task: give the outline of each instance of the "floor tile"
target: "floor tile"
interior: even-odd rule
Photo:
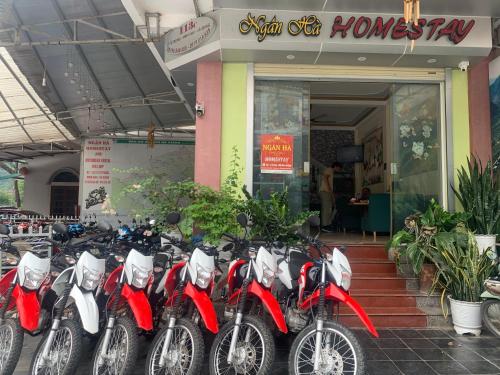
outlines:
[[[421,361],[396,361],[395,364],[403,374],[408,375],[421,375],[426,374],[424,375],[436,374],[425,362]]]
[[[396,338],[396,336],[391,330],[385,329],[380,329],[382,330],[377,330],[380,339],[385,338]]]
[[[413,339],[405,339],[403,340],[406,345],[410,348],[412,349],[417,348],[434,348],[435,346],[430,340],[423,338],[420,339],[417,338]]]
[[[460,361],[473,361],[482,360],[482,358],[477,354],[473,351],[467,348],[449,348],[441,349],[447,354],[454,359]]]
[[[415,330],[402,329],[400,330],[392,330],[393,333],[398,337],[403,339],[410,338],[423,338],[423,337],[419,331]]]
[[[430,361],[426,362],[431,366],[433,370],[439,374],[446,375],[451,374],[449,375],[470,374],[470,373],[464,366],[459,363],[455,361]]]
[[[407,348],[403,341],[397,338],[383,338],[385,339],[380,339],[374,340],[377,345],[381,348]]]
[[[479,348],[471,349],[480,356],[488,360],[500,360],[500,347],[498,348]]]
[[[435,345],[440,348],[447,348],[460,347],[464,345],[458,341],[451,338],[433,338],[429,340]]]
[[[472,374],[500,374],[500,369],[496,366],[486,361],[460,361],[460,363],[466,367]]]
[[[448,338],[449,336],[447,332],[439,329],[425,329],[423,330],[419,330],[418,332],[423,336],[427,338]]]
[[[374,348],[369,348],[365,350],[367,360],[387,360],[389,359],[382,349]]]
[[[426,361],[433,361],[431,360],[437,361],[442,360],[440,361],[452,360],[452,358],[443,350],[435,348],[418,348],[414,349],[414,351],[419,357]]]
[[[390,361],[368,361],[367,363],[368,375],[401,375],[401,373],[395,365]]]
[[[481,338],[463,337],[459,337],[455,339],[465,346],[471,348],[500,348],[500,339],[492,338]]]
[[[416,353],[409,349],[383,349],[384,352],[391,360],[396,361],[406,361],[411,360],[415,361],[420,359],[419,358]]]

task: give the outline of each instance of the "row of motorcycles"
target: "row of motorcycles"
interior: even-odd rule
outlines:
[[[213,339],[209,356],[209,374],[269,374],[274,361],[275,349],[274,336],[291,333],[295,335],[289,356],[289,374],[365,374],[364,353],[356,336],[338,321],[339,304],[344,303],[355,312],[371,334],[377,337],[377,332],[364,310],[349,294],[352,271],[342,249],[330,249],[316,237],[297,231],[303,247],[288,247],[278,242],[259,242],[247,240],[249,223],[247,215],[241,214],[236,218],[246,234],[242,237],[229,234],[224,235],[227,244],[220,248],[187,242],[181,237],[154,233],[150,224],[135,226],[132,230],[123,224],[114,232],[109,224],[94,224],[94,234],[78,235],[68,240],[70,229],[62,224],[53,224],[56,239],[49,239],[55,253],[49,258],[43,258],[34,252],[27,251],[14,269],[5,274],[0,281],[0,374],[12,374],[21,355],[24,333],[43,336],[32,358],[30,374],[74,374],[79,363],[85,338],[95,341],[91,374],[127,375],[133,373],[139,350],[139,335],[151,340],[146,361],[145,374],[204,374],[205,338]],[[173,212],[165,220],[179,230],[180,214]],[[14,253],[15,247],[7,240],[2,245],[2,251]],[[309,221],[311,228],[319,228],[319,219],[313,216]],[[10,228],[0,224],[0,234],[8,235]]]

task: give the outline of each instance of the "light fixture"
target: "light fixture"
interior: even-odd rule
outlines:
[[[77,90],[77,94],[81,94],[81,90]]]
[[[73,79],[70,79],[70,84],[74,84],[77,82]]]
[[[291,54],[290,54],[285,57],[289,60],[294,60],[295,59],[295,55]]]
[[[44,69],[42,81],[42,87],[46,87],[46,69],[44,65]]]
[[[427,61],[427,63],[432,64],[436,63],[437,61],[437,59],[435,58],[429,58]]]
[[[68,67],[71,67],[69,68],[73,67],[73,63],[72,62],[68,62]]]
[[[85,101],[86,99],[87,101],[87,97],[86,96],[82,96],[82,98],[81,99]]]
[[[191,87],[195,86],[194,85],[194,83],[190,82],[189,82],[185,84],[188,86]]]
[[[356,59],[360,62],[365,62],[367,59],[367,57],[363,56],[361,56]]]
[[[85,86],[83,84],[80,84],[79,86],[82,90]]]
[[[160,35],[160,13],[152,13],[146,12],[145,15],[146,24],[147,36],[150,39],[158,38]]]
[[[64,72],[64,76],[67,77],[69,76],[69,74],[66,70],[66,72]]]

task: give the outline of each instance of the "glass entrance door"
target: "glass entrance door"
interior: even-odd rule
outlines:
[[[309,202],[309,133],[310,111],[309,84],[305,82],[289,81],[274,81],[256,80],[255,85],[254,111],[253,184],[253,194],[260,192],[265,199],[273,192],[288,189],[290,207],[295,213],[308,208]]]
[[[442,204],[442,178],[443,168],[441,154],[442,141],[441,136],[441,97],[439,84],[399,84],[393,86],[392,104],[392,158],[391,162],[392,190],[392,229],[394,233],[403,227],[405,217],[417,211],[424,211],[432,197]]]

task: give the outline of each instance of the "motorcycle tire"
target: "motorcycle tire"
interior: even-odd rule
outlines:
[[[241,374],[264,375],[271,374],[271,370],[275,355],[275,344],[271,331],[261,318],[251,315],[245,315],[241,323],[240,328],[239,337],[243,337],[245,333],[245,327],[254,331],[262,345],[260,363],[243,363],[236,361],[232,364],[227,364],[227,355],[223,355],[228,353],[232,335],[235,325],[235,318],[225,324],[216,336],[211,348],[209,359],[210,375],[235,374]],[[245,347],[241,346],[246,344],[242,341],[237,341],[237,350],[244,353],[245,360],[248,360],[257,362],[257,352],[255,345]],[[244,368],[252,367],[257,366],[256,372],[245,372]],[[223,348],[226,348],[225,352]]]
[[[133,373],[138,355],[139,345],[137,331],[135,323],[131,318],[123,316],[116,319],[111,335],[108,346],[108,354],[112,349],[117,351],[120,346],[126,345],[125,349],[126,353],[125,359],[122,364],[118,369],[117,373],[121,375],[127,375]],[[93,355],[92,364],[92,375],[98,375],[104,372],[100,372],[101,367],[98,361],[100,358],[100,353],[105,335],[103,331],[100,337]],[[124,334],[124,338],[126,339],[126,343],[118,343],[118,347],[112,347],[114,335],[119,335],[120,333]],[[114,370],[118,368],[113,365]]]
[[[343,349],[344,355],[347,350],[352,351],[353,364],[348,363],[348,370],[345,369],[345,359],[343,355],[334,349],[332,350],[331,355],[335,357],[320,368],[319,374],[342,373],[345,371],[354,375],[364,375],[366,370],[366,364],[364,352],[357,338],[349,329],[338,323],[330,321],[324,321],[323,328],[323,335],[327,332],[337,335],[333,341],[335,344],[334,348]],[[289,374],[297,375],[300,373],[314,373],[313,369],[314,359],[314,349],[316,346],[316,323],[313,323],[302,330],[295,339],[292,345],[289,356]],[[303,360],[302,366],[299,362],[299,358]],[[338,346],[343,340],[344,344]]]
[[[70,319],[62,320],[56,335],[61,335],[66,333],[70,339],[70,351],[61,372],[57,375],[74,375],[81,356],[83,343],[83,329],[78,323]],[[43,375],[51,372],[52,367],[60,365],[48,364],[39,369],[39,367],[44,345],[51,330],[48,330],[41,341],[39,342],[32,360],[29,373],[32,375]],[[58,342],[55,338],[50,349],[52,352],[54,345]],[[48,372],[43,370],[48,368]]]
[[[3,323],[0,326],[0,332],[6,333],[0,335],[5,342],[0,342],[0,352],[6,354],[5,358],[3,358],[3,354],[0,358],[0,375],[11,375],[14,371],[19,360],[23,344],[24,336],[24,332],[17,319],[5,319]]]
[[[160,368],[158,363],[166,336],[168,327],[162,328],[155,337],[151,345],[147,355],[145,374],[150,375],[160,373],[166,375],[170,374],[191,375],[195,375],[203,373],[202,369],[205,350],[204,341],[200,328],[190,320],[183,318],[175,320],[174,332],[169,349],[174,347],[177,352],[174,356],[171,353],[171,358],[175,358],[179,359],[186,358],[178,348],[175,348],[175,344],[174,340],[176,336],[176,331],[182,334],[183,331],[188,334],[191,342],[192,352],[189,365],[185,368],[185,372],[179,372],[178,362],[175,362]],[[183,369],[182,364],[179,368]]]
[[[496,336],[500,338],[500,300],[494,299],[489,299],[482,302],[481,308],[481,315],[484,323],[488,330]],[[492,319],[489,313],[493,308],[496,318]]]

